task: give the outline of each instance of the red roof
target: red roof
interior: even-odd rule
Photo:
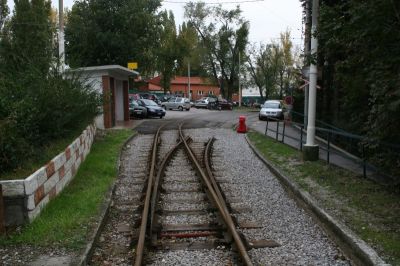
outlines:
[[[213,83],[208,79],[200,77],[190,77],[190,84],[207,85],[205,84],[210,85]],[[171,80],[171,84],[188,84],[188,77],[184,76],[175,76],[174,79]],[[157,76],[149,80],[148,82],[153,84],[160,85],[161,83],[161,76]]]

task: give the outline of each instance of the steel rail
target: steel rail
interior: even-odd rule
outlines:
[[[180,139],[179,143],[174,146],[165,156],[161,163],[159,168],[158,169],[156,178],[154,183],[152,197],[150,207],[151,208],[150,215],[150,226],[149,231],[152,235],[153,233],[153,229],[155,222],[154,220],[157,202],[158,202],[160,187],[161,178],[165,171],[168,162],[172,157],[175,152],[183,145],[183,141],[181,140]],[[190,141],[190,137],[186,137],[186,141]],[[152,241],[154,240],[153,238]]]
[[[215,139],[211,138],[207,143],[206,149],[204,151],[204,162],[208,176],[220,201],[223,208],[226,213],[226,217],[229,223],[230,230],[240,254],[243,261],[246,265],[253,265],[250,259],[245,246],[235,227],[234,222],[229,212],[224,198],[223,197],[219,187],[212,172],[210,164],[210,160],[211,148],[213,143]]]
[[[209,179],[209,178],[204,172],[193,152],[185,140],[182,130],[182,123],[179,127],[179,132],[180,136],[184,143],[185,147],[190,159],[196,167],[197,170],[208,189],[227,227],[229,232],[232,236],[239,251],[239,253],[243,263],[246,265],[251,266],[253,265],[248,254],[245,246],[241,238],[236,230],[234,223],[230,215],[226,210],[226,204],[224,208],[223,200],[221,200]]]
[[[134,265],[138,266],[142,265],[143,256],[147,224],[149,214],[150,206],[151,193],[153,184],[154,174],[156,166],[157,152],[159,137],[161,129],[164,125],[161,125],[158,129],[154,137],[152,151],[150,169],[147,186],[144,206],[142,214],[141,224],[138,241],[136,248],[136,253]]]

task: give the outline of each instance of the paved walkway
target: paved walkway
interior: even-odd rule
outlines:
[[[331,144],[330,146],[329,163],[351,171],[362,176],[364,171],[362,159],[359,158]],[[301,133],[300,128],[297,128],[291,125],[286,125],[285,130],[285,136],[282,143],[284,143],[300,150],[300,145]],[[258,117],[258,113],[249,113],[248,118],[248,126],[255,131],[265,134],[267,121],[259,121]],[[367,167],[366,172],[367,177],[381,183],[393,183],[396,181],[387,177],[383,177]],[[316,142],[319,146],[319,158],[325,161],[328,159],[327,146],[327,142],[323,139],[317,137]],[[277,122],[272,121],[268,121],[268,128],[267,135],[275,139],[276,139]],[[282,141],[283,123],[279,122],[279,129],[278,140]],[[307,134],[303,131],[302,139],[304,144],[306,141]]]

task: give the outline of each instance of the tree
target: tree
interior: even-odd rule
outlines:
[[[279,88],[280,86],[279,95],[279,99],[283,98],[284,91],[288,94],[288,89],[290,85],[291,76],[293,67],[293,60],[292,51],[293,45],[291,40],[290,31],[286,30],[285,32],[280,34],[280,43],[279,50],[277,55],[279,59],[278,69],[279,75]]]
[[[254,43],[253,46],[248,50],[247,54],[248,54],[246,62],[247,66],[247,70],[252,78],[254,84],[258,87],[261,97],[267,99],[274,94],[274,92],[278,78],[278,67],[277,63],[279,62],[279,53],[277,53],[278,49],[275,45],[271,44],[267,45],[260,44],[258,48]]]
[[[292,48],[292,43],[290,39],[290,32],[288,31],[281,33],[280,43],[262,44],[257,45],[255,44],[251,45],[247,51],[246,62],[246,67],[252,79],[252,84],[258,87],[261,97],[267,99],[270,97],[277,97],[281,99],[290,92],[290,88],[295,83],[294,68],[294,59]]]
[[[26,74],[26,70],[30,72],[34,66],[36,73],[42,77],[47,74],[51,65],[53,49],[52,45],[54,28],[49,18],[51,8],[50,1],[40,0],[34,1],[23,0],[15,2],[14,15],[10,21],[10,25],[3,31],[4,35],[2,39],[1,53],[4,63],[1,67],[3,74],[17,75],[13,79],[27,79]]]
[[[34,153],[40,153],[43,146],[55,139],[64,137],[72,132],[92,122],[94,117],[97,113],[99,101],[98,95],[90,88],[83,86],[79,80],[64,79],[57,67],[57,59],[53,57],[55,28],[51,20],[50,1],[40,0],[20,0],[15,2],[14,12],[2,32],[3,34],[0,40],[0,173],[18,166]]]
[[[245,48],[248,42],[249,27],[249,23],[241,17],[241,11],[239,7],[232,10],[224,10],[221,6],[209,7],[204,3],[199,2],[197,3],[190,2],[185,7],[185,15],[193,26],[197,31],[206,50],[207,65],[206,69],[209,69],[209,74],[214,77],[214,81],[218,82],[221,75],[223,82],[228,86],[221,88],[221,92],[225,98],[231,99],[232,94],[238,90],[239,56],[243,62]]]
[[[136,61],[139,65],[139,71],[144,75],[151,75],[155,70],[155,65],[156,51],[159,47],[160,38],[160,21],[157,11],[161,5],[160,0],[121,0],[117,1],[103,0],[84,0],[76,2],[68,16],[68,22],[65,27],[66,49],[66,57],[67,63],[73,67],[102,65],[105,64],[113,64],[126,65],[128,61]]]
[[[176,70],[176,63],[178,60],[179,55],[177,35],[176,34],[176,28],[173,13],[164,11],[160,14],[161,20],[162,29],[160,33],[160,46],[157,52],[157,56],[158,68],[161,72],[161,84],[164,89],[165,94],[168,90],[169,92],[171,78],[172,78]]]
[[[7,0],[0,0],[0,31],[1,31],[4,24],[5,20],[7,17],[9,13],[9,9],[7,4]]]
[[[203,76],[207,76],[207,71],[203,67],[203,63],[205,59],[206,52],[203,46],[201,45],[199,37],[195,28],[189,23],[184,22],[181,26],[179,32],[178,38],[178,42],[177,46],[181,54],[180,55],[177,62],[177,74],[185,76],[188,72],[188,66],[190,63],[190,69],[191,75]]]
[[[317,110],[319,118],[352,132],[368,137],[367,146],[370,150],[372,157],[389,168],[400,168],[400,161],[389,152],[383,150],[383,142],[394,143],[400,143],[400,128],[396,125],[400,124],[400,80],[398,76],[400,69],[400,48],[398,44],[400,40],[400,2],[389,0],[340,1],[324,0],[321,5],[319,26],[317,35],[319,42],[318,64],[323,74],[322,78],[323,90],[319,92]]]

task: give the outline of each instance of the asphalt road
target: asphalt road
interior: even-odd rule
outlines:
[[[216,110],[212,110],[191,108],[190,111],[180,111],[168,110],[165,117],[163,119],[155,118],[143,119],[135,120],[136,123],[135,128],[140,134],[147,134],[154,133],[158,126],[166,122],[174,122],[166,127],[167,130],[170,127],[176,130],[176,126],[182,123],[184,128],[231,128],[239,122],[239,116],[243,115],[246,116],[246,122],[247,126],[255,130],[259,129],[262,131],[265,127],[266,121],[258,121],[258,112],[241,112],[225,110],[220,111]]]
[[[173,123],[168,125],[165,129],[176,129],[179,124],[183,123],[183,128],[187,129],[200,128],[232,128],[239,123],[239,116],[246,116],[246,126],[253,130],[264,134],[266,129],[267,121],[260,121],[258,118],[258,110],[251,112],[247,111],[243,112],[239,111],[221,110],[223,111],[191,108],[189,111],[168,110],[164,119],[155,118],[134,120],[134,126],[137,131],[142,134],[153,134],[159,126],[167,121]],[[356,173],[362,175],[363,169],[361,164],[340,151],[333,149],[330,154],[330,163],[336,165],[343,167]],[[286,127],[284,143],[299,149],[300,145],[300,131],[290,126]],[[326,144],[317,140],[317,142],[320,146],[319,153],[319,157],[323,160],[327,160]],[[383,182],[380,177],[374,176],[371,172],[367,170],[367,176],[378,181]],[[276,122],[270,121],[268,128],[276,130]],[[268,134],[271,138],[276,138],[276,133],[269,129]],[[282,141],[282,136],[280,133],[277,140]],[[303,143],[306,138],[306,134],[303,134]],[[282,124],[281,122],[279,132],[282,132]],[[287,137],[292,136],[293,138]]]

